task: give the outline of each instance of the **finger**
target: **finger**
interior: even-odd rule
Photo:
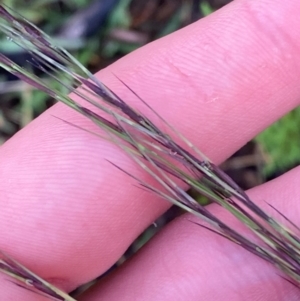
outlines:
[[[100,285],[79,300],[85,301],[106,300],[172,300],[176,301],[183,300],[199,300],[216,301],[221,300],[248,301],[299,300],[299,289],[286,280],[279,276],[279,272],[275,267],[222,237],[190,222],[197,219],[188,215],[175,220],[160,233],[130,261],[103,281]],[[298,184],[300,175],[300,169],[298,168],[277,179],[250,191],[249,195],[255,200],[265,200],[272,203],[275,207],[288,216],[292,221],[299,222],[299,215],[300,211],[299,202],[300,188]],[[228,222],[233,225],[236,230],[240,232],[241,228],[237,222],[219,207],[211,206],[211,211],[221,217],[223,221]]]
[[[0,241],[3,249],[44,277],[58,283],[66,289],[71,289],[103,272],[116,261],[140,232],[167,208],[167,204],[134,187],[128,177],[111,167],[105,159],[112,161],[146,181],[147,176],[137,169],[132,162],[115,147],[108,143],[64,124],[53,117],[57,116],[84,127],[95,129],[86,120],[61,105],[57,105],[33,122],[0,149],[0,187],[2,207],[0,223],[1,230]],[[237,1],[208,18],[147,46],[99,73],[101,79],[135,106],[140,106],[138,101],[133,99],[112,74],[116,74],[135,90],[171,124],[191,140],[216,162],[220,162],[262,129],[281,115],[297,105],[300,89],[297,81],[300,71],[297,62],[300,30],[290,32],[290,28],[298,28],[300,20],[294,15],[300,5],[296,0],[283,5],[281,1],[272,1],[272,13],[267,10],[271,2],[262,0],[257,2]]]

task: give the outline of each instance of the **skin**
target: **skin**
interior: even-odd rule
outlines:
[[[169,36],[146,46],[98,73],[98,77],[133,106],[142,106],[112,74],[116,74],[122,79],[168,121],[216,163],[220,163],[267,126],[298,105],[300,94],[300,63],[299,59],[300,41],[300,2],[296,0],[242,0],[234,2],[210,16]],[[109,164],[105,159],[110,160],[143,179],[148,179],[118,148],[105,141],[69,126],[52,116],[56,116],[95,131],[94,126],[70,109],[58,103],[17,134],[0,148],[0,216],[0,245],[3,250],[43,277],[68,291],[106,271],[123,253],[135,238],[151,223],[168,208],[169,204],[134,186],[135,182]],[[193,217],[186,215],[171,223],[129,262],[103,281],[93,291],[79,299],[84,301],[101,300],[299,300],[299,290],[278,276],[273,267],[239,247],[208,231],[189,222]],[[266,207],[265,202],[269,202],[295,222],[299,222],[300,168],[296,168],[279,178],[249,191],[249,195],[261,206]],[[47,300],[19,288],[0,275],[2,300]],[[234,221],[214,205],[209,209],[234,225]]]

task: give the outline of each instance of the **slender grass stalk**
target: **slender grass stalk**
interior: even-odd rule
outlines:
[[[36,293],[50,298],[54,300],[73,301],[77,301],[64,292],[35,274],[3,252],[0,251],[0,271],[5,274],[9,276],[13,279],[16,284],[23,288],[28,289]]]
[[[164,120],[145,102],[123,82],[126,87],[149,109],[167,125],[174,138],[162,131],[146,116],[131,107],[87,70],[66,51],[52,43],[50,38],[36,27],[18,15],[7,8],[0,6],[0,30],[14,42],[32,55],[32,64],[47,73],[61,84],[62,90],[56,87],[51,87],[40,78],[0,54],[0,66],[36,88],[41,90],[88,118],[105,132],[108,138],[125,152],[147,173],[156,181],[156,185],[151,185],[122,169],[111,162],[115,166],[135,179],[141,186],[200,218],[209,225],[201,225],[223,236],[263,259],[271,263],[284,273],[285,277],[297,285],[300,285],[300,247],[299,228],[291,222],[281,213],[289,226],[284,225],[254,203],[240,187],[218,167],[214,164],[191,143]],[[234,229],[212,214],[206,207],[202,206],[183,189],[181,184],[187,185],[205,196],[231,214],[252,233],[248,234]],[[75,101],[69,96],[71,92],[85,100],[87,104],[92,105],[93,111]],[[18,271],[12,269],[11,273],[16,276]],[[1,266],[2,271],[7,272],[8,268]],[[64,81],[60,81],[62,73]]]

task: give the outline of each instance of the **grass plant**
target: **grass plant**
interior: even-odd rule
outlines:
[[[280,213],[287,222],[286,226],[260,208],[249,197],[236,183],[161,117],[141,98],[124,83],[131,92],[169,128],[171,135],[162,131],[146,116],[130,106],[101,82],[66,51],[62,48],[53,44],[50,38],[36,27],[17,14],[6,7],[0,5],[0,30],[12,41],[30,53],[32,57],[31,63],[42,71],[50,75],[58,84],[52,85],[0,54],[0,66],[22,80],[68,106],[84,116],[101,128],[99,132],[91,133],[110,140],[115,143],[135,161],[137,165],[147,173],[156,181],[155,186],[145,182],[124,170],[129,176],[134,178],[144,188],[200,218],[205,223],[199,221],[199,225],[219,234],[277,267],[283,273],[283,277],[297,285],[300,283],[300,247],[299,228]],[[21,285],[47,295],[58,300],[74,300],[66,294],[44,281],[10,258],[3,254],[0,264],[0,269],[5,273],[13,277],[18,284],[21,280]],[[248,228],[249,232],[239,232],[215,216],[185,191],[182,187],[189,187],[206,197],[230,213],[242,224]],[[85,100],[89,108],[77,102],[71,98],[70,93],[76,95]],[[114,167],[120,168],[111,162]]]

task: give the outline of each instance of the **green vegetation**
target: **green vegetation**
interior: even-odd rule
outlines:
[[[275,173],[282,173],[300,163],[300,106],[275,123],[256,137],[256,141],[261,145],[265,153],[266,161],[263,171],[265,176],[268,177]]]

